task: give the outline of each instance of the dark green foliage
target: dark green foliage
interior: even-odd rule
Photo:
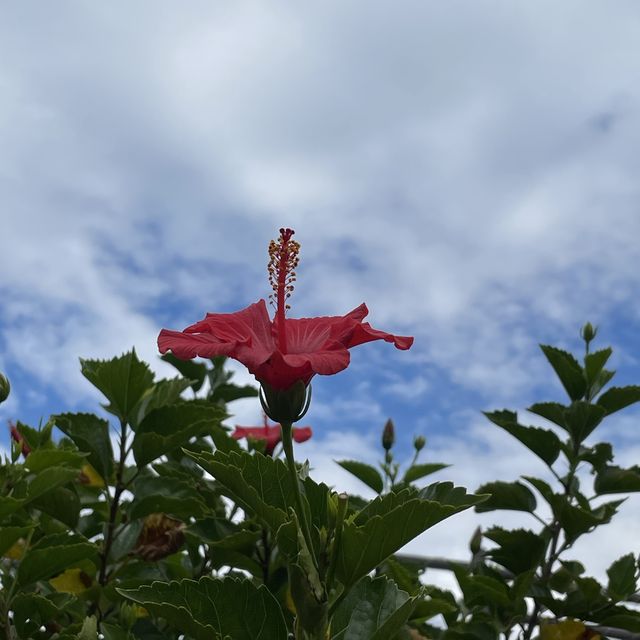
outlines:
[[[365,484],[377,493],[382,493],[384,486],[383,479],[379,472],[375,468],[368,464],[353,460],[344,460],[342,461],[337,461],[337,464],[354,475]]]

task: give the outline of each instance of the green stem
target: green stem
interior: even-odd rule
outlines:
[[[308,548],[315,567],[318,569],[318,565],[312,541],[311,533],[303,503],[302,496],[300,490],[298,474],[294,459],[292,437],[292,423],[281,422],[282,436],[282,443],[293,488],[296,506],[295,508],[301,527],[303,536]]]
[[[330,563],[327,575],[326,584],[327,593],[330,593],[333,584],[341,543],[342,533],[348,502],[348,496],[345,492],[338,496],[338,503],[335,529]]]
[[[116,480],[113,497],[110,502],[108,523],[102,551],[100,555],[100,567],[98,579],[99,584],[103,586],[107,583],[108,577],[108,559],[115,536],[114,536],[119,507],[119,503],[121,496],[125,489],[123,481],[126,453],[127,425],[125,421],[121,419],[119,450],[120,457],[118,463],[116,474]]]

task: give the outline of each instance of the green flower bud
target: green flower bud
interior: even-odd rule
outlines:
[[[414,438],[414,447],[417,452],[421,451],[424,447],[426,443],[426,439],[423,435],[419,435]]]
[[[470,549],[474,557],[481,550],[482,532],[481,527],[477,527],[470,541]]]
[[[260,400],[265,414],[275,422],[282,424],[292,424],[300,420],[306,413],[309,407],[311,398],[311,386],[305,386],[302,381],[298,381],[288,389],[284,390],[276,389],[272,387],[267,383],[263,381],[261,384]]]
[[[589,321],[581,329],[580,334],[583,340],[588,344],[594,340],[597,334],[598,326],[594,327]]]
[[[8,378],[1,373],[0,374],[0,403],[4,402],[8,397],[10,393],[10,384]]]
[[[386,423],[383,429],[382,438],[382,445],[385,450],[388,451],[392,448],[395,440],[395,430],[393,421],[389,418]]]

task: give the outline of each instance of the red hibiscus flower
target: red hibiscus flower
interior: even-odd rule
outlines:
[[[270,260],[268,270],[273,292],[271,299],[276,305],[275,318],[270,319],[263,299],[236,313],[210,313],[203,320],[188,327],[182,332],[163,329],[157,339],[160,353],[171,351],[178,358],[189,359],[199,356],[209,358],[222,355],[231,357],[244,364],[260,383],[265,383],[275,390],[287,390],[300,381],[306,386],[315,374],[326,375],[334,374],[346,368],[350,361],[349,348],[375,340],[384,340],[403,350],[409,349],[414,338],[397,336],[373,328],[363,320],[368,312],[366,305],[362,304],[346,315],[295,319],[285,318],[286,301],[292,293],[298,259],[299,244],[292,239],[294,232],[290,229],[281,229],[278,242],[272,241],[269,248]]]
[[[247,427],[237,426],[232,434],[233,439],[251,438],[265,442],[265,455],[272,455],[275,448],[282,439],[282,433],[280,424],[270,425],[268,423],[266,414],[264,417],[264,426],[258,427]],[[312,431],[311,427],[294,427],[292,431],[293,440],[298,443],[304,442],[310,439],[312,435]]]

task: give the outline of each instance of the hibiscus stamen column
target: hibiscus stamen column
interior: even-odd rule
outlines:
[[[300,247],[299,243],[293,240],[294,230],[287,228],[281,228],[278,241],[272,240],[269,247],[270,261],[268,267],[269,277],[273,292],[270,296],[271,303],[276,305],[275,323],[278,347],[282,354],[287,353],[287,343],[285,325],[285,311],[290,306],[285,302],[291,295],[296,277],[295,270],[299,261],[298,255]]]

